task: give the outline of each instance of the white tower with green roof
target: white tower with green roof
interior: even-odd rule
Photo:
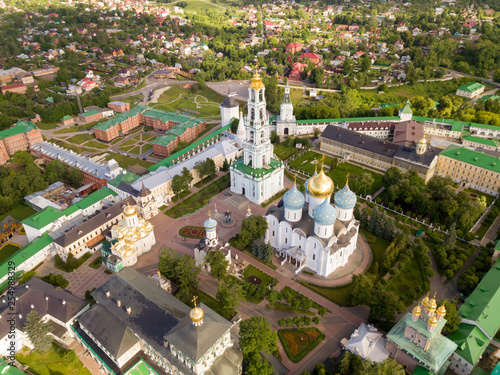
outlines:
[[[409,100],[407,100],[405,104],[399,111],[398,115],[401,119],[403,121],[407,121],[412,119],[412,117],[413,113],[411,108],[411,104]]]
[[[297,134],[296,128],[297,124],[296,118],[293,113],[293,105],[291,99],[290,92],[290,88],[288,82],[285,87],[284,97],[280,107],[280,114],[277,118],[277,123],[276,121],[277,128],[276,130],[279,135]]]
[[[249,85],[248,114],[244,122],[245,136],[241,143],[243,148],[244,156],[231,165],[230,171],[231,179],[231,191],[237,194],[243,194],[251,201],[257,204],[264,202],[283,189],[284,167],[282,162],[273,158],[273,146],[270,141],[270,129],[269,120],[266,111],[265,87],[260,76],[256,74]],[[241,118],[238,133],[240,139]]]

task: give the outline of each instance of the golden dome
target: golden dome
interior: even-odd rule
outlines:
[[[414,307],[412,311],[413,314],[418,316],[419,315],[421,314],[421,307],[420,309],[419,305],[418,305]]]
[[[252,89],[259,90],[264,88],[265,86],[262,81],[262,79],[257,71],[253,77],[252,76],[251,82],[249,86]]]
[[[436,292],[434,296],[432,299],[430,299],[427,305],[428,309],[431,311],[432,311],[436,310],[437,306],[436,299],[435,301]]]
[[[327,176],[324,172],[322,167],[321,172],[314,176],[310,179],[308,184],[307,189],[310,195],[314,197],[323,199],[329,197],[333,193],[334,189],[334,184],[331,178]]]
[[[428,293],[424,299],[422,300],[422,304],[426,307],[427,307],[429,300]]]
[[[421,144],[426,144],[427,142],[425,138],[426,137],[422,137],[419,142]]]
[[[117,227],[115,230],[116,234],[116,238],[119,240],[123,239],[124,237],[124,235],[122,231],[120,231]]]
[[[148,234],[149,233],[145,230],[143,230],[141,229],[139,233],[139,237],[141,238],[145,238]]]
[[[204,316],[204,311],[198,306],[199,307],[194,307],[190,312],[190,319],[195,323],[199,323],[203,320]]]
[[[124,216],[133,216],[137,214],[137,212],[135,206],[136,205],[132,206],[131,207],[128,203],[124,210],[123,209]]]
[[[428,320],[429,325],[434,326],[436,326],[438,321],[437,320],[436,316],[432,316],[429,320],[429,322]]]
[[[139,237],[134,233],[135,234],[131,234],[126,237],[125,242],[127,244],[133,244],[138,241]]]
[[[444,304],[444,303],[438,308],[437,313],[438,314],[442,316],[444,316],[446,314],[446,310]]]

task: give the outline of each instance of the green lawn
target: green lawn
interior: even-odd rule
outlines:
[[[235,312],[230,310],[222,309],[219,302],[218,301],[207,294],[201,291],[199,291],[199,302],[204,304],[222,316],[226,319],[230,321],[234,316]]]
[[[119,147],[126,146],[135,146],[137,142],[137,141],[133,139],[130,139],[122,143]]]
[[[19,205],[14,207],[10,210],[3,214],[0,214],[0,221],[1,221],[8,215],[12,216],[15,219],[21,221],[32,215],[38,212],[29,206],[22,204]]]
[[[83,142],[89,141],[95,139],[95,135],[93,134],[79,134],[66,139],[69,142],[80,144],[85,143]]]
[[[494,196],[484,193],[474,189],[468,188],[463,190],[466,192],[476,194],[480,197],[482,197],[484,196],[486,200],[486,205],[487,207],[491,205],[495,198]]]
[[[391,291],[400,296],[400,297],[405,304],[408,305],[414,302],[414,300],[410,295],[410,291],[420,285],[422,291],[425,290],[425,286],[426,280],[423,280],[422,277],[417,259],[413,257],[406,267],[399,272],[396,276],[390,278],[388,283],[385,287],[385,291]]]
[[[117,154],[118,153],[109,152],[107,156],[106,155],[106,160],[114,159],[115,160],[119,163],[120,167],[125,168],[138,164],[143,167],[145,168],[149,168],[150,166],[154,165],[154,163],[144,160],[137,158],[130,157],[125,155]]]
[[[143,145],[142,148],[142,153],[144,153],[152,149],[153,149],[153,145],[149,144],[145,144],[147,145]]]
[[[257,277],[261,280],[263,285],[276,285],[278,282],[278,280],[270,276],[262,271],[251,265],[248,265],[245,269],[243,275],[245,281],[248,282],[248,277],[253,276]]]
[[[108,118],[105,118],[98,121],[86,124],[79,125],[77,126],[73,126],[55,131],[54,134],[63,134],[77,132],[82,129],[86,129],[85,130],[93,128],[97,123],[103,122],[108,120]]]
[[[54,139],[51,139],[47,141],[53,143],[54,143],[60,146],[74,151],[79,154],[81,154],[85,152],[94,152],[93,150],[83,147],[82,147],[67,143],[66,142]]]
[[[201,118],[211,117],[213,119],[220,118],[220,112],[219,105],[224,99],[224,97],[207,88],[199,90],[195,93],[188,89],[185,89],[179,86],[172,86],[162,94],[158,100],[158,104],[151,103],[152,107],[168,111],[176,111],[188,113],[194,116]]]
[[[372,264],[376,262],[381,263],[384,254],[391,241],[385,239],[377,236],[370,232],[365,229],[360,229],[360,233],[365,237],[371,248],[373,257]]]
[[[129,103],[131,109],[138,105],[134,103],[134,102],[138,100],[141,101],[144,99],[144,95],[140,94],[138,94],[125,98],[119,99],[118,101]]]
[[[16,359],[22,364],[28,366],[31,373],[39,375],[71,374],[74,375],[91,375],[90,371],[84,367],[83,363],[78,358],[74,351],[66,350],[56,344],[52,344],[52,349],[45,353],[34,351],[31,354],[29,349],[25,347],[16,354]]]
[[[85,146],[92,147],[100,149],[108,149],[110,146],[99,142],[97,141],[92,140],[85,143]]]
[[[141,148],[139,147],[134,147],[133,149],[128,152],[134,154],[138,155],[141,154]]]
[[[335,170],[330,170],[333,158],[327,156],[324,161],[325,165],[326,174],[332,178],[337,188],[341,188],[344,186],[348,172],[352,178],[362,172],[366,172],[372,175],[374,181],[370,189],[365,193],[369,194],[373,194],[383,186],[383,175],[350,163],[344,162],[338,164]],[[319,169],[321,165],[321,159],[322,155],[313,151],[306,151],[299,157],[289,163],[290,167],[310,175],[314,174],[315,168],[315,164],[313,164],[314,159],[318,161],[316,165]],[[362,193],[364,196],[364,190]]]
[[[334,288],[323,287],[311,284],[298,280],[297,282],[337,304],[344,306],[350,306],[350,292],[352,288],[352,283],[345,286]]]
[[[0,247],[0,263],[4,262],[7,259],[21,248],[19,245],[11,244],[6,244]]]
[[[48,123],[38,122],[40,123],[36,123],[36,126],[41,129],[46,130],[54,129],[58,126],[60,126],[60,124],[58,123]]]
[[[214,11],[220,13],[224,13],[225,9],[224,8],[220,8],[215,5],[208,3],[210,2],[205,2],[197,0],[186,0],[187,6],[183,8],[184,11],[201,13],[203,14],[205,10]],[[177,4],[173,3],[172,6]]]
[[[299,104],[302,101],[303,97],[303,90],[301,89],[293,89],[293,87],[290,91],[291,100],[293,105],[295,106]]]
[[[283,160],[296,153],[299,150],[294,147],[285,146],[285,143],[282,143],[274,145],[274,154],[281,160]]]
[[[493,224],[491,223],[487,223],[484,219],[481,225],[475,233],[476,237],[477,235],[480,241],[481,240],[487,232],[490,227]]]
[[[150,141],[152,140],[157,137],[154,135],[146,134],[142,134],[142,141]]]
[[[209,204],[209,199],[228,187],[229,187],[230,183],[230,177],[228,173],[217,180],[205,187],[201,190],[184,200],[180,203],[166,211],[165,213],[171,217],[178,218],[192,213],[197,211],[203,207]]]

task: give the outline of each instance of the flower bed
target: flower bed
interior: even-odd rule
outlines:
[[[285,329],[278,331],[278,336],[285,351],[290,360],[295,363],[300,361],[324,339],[324,334],[316,328],[304,328],[302,329]]]
[[[179,235],[183,237],[191,238],[196,239],[200,239],[205,237],[206,233],[205,229],[203,227],[193,226],[185,226],[179,230]]]

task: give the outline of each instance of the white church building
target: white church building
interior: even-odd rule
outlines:
[[[353,212],[356,202],[356,195],[349,188],[348,183],[334,195],[334,206],[330,202],[334,187],[332,179],[325,174],[322,166],[321,171],[310,178],[306,182],[306,190],[304,195],[297,189],[296,185],[284,195],[281,205],[271,207],[265,217],[268,223],[265,240],[272,245],[283,259],[282,264],[288,261],[297,267],[296,274],[306,267],[320,276],[326,277],[339,268],[345,266],[356,249],[359,229],[359,223],[353,216]]]
[[[253,203],[260,204],[266,201],[284,188],[284,163],[273,158],[273,146],[270,140],[270,128],[269,119],[266,112],[265,87],[260,76],[256,74],[252,79],[249,86],[248,113],[246,117],[241,114],[237,132],[238,145],[242,147],[244,156],[231,165],[230,172],[231,183],[230,188],[233,193],[243,195]]]

